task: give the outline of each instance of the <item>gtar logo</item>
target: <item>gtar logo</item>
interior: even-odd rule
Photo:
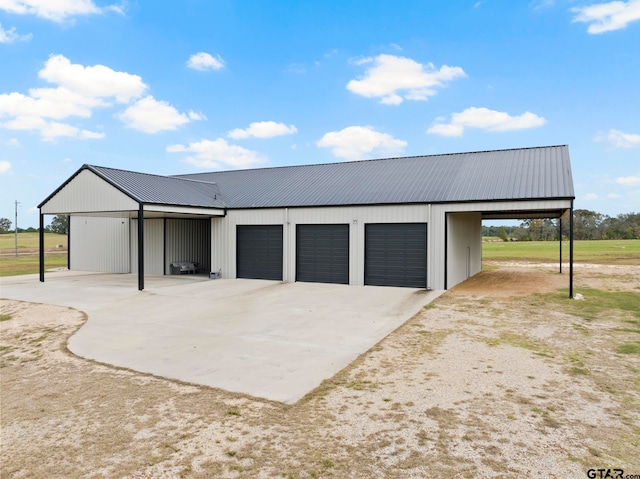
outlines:
[[[623,479],[624,470],[620,469],[589,469],[587,472],[587,477],[591,479]]]

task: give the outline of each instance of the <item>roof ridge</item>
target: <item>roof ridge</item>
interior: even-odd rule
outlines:
[[[163,175],[136,171],[119,168],[108,167],[96,165],[84,164],[85,167],[91,170],[109,170],[118,171],[126,173],[132,173],[142,175],[168,179],[174,179],[192,182],[197,183],[202,183],[212,185],[217,185],[217,182],[213,182],[209,181],[193,179],[189,178],[182,178],[181,175]]]
[[[215,173],[237,173],[249,171],[258,171],[279,169],[292,168],[299,168],[315,166],[324,166],[340,164],[347,164],[364,163],[382,161],[407,159],[424,158],[443,156],[449,156],[473,154],[478,153],[501,152],[524,150],[553,148],[568,147],[567,143],[560,145],[554,145],[540,146],[486,150],[471,151],[451,153],[444,153],[425,155],[401,156],[397,157],[377,158],[361,160],[340,161],[332,162],[304,164],[302,165],[284,165],[267,167],[238,169],[232,170],[210,171],[205,171],[197,173],[191,173],[175,175],[169,177],[179,177],[182,179],[191,179],[184,176],[191,176]]]

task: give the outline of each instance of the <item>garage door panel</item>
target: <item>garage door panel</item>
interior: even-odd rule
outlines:
[[[282,280],[283,262],[283,225],[238,225],[237,230],[237,277],[253,279]]]
[[[296,281],[302,281],[345,284],[349,284],[349,224],[322,224],[320,225],[297,225],[296,232]]]
[[[370,285],[411,287],[426,288],[427,238],[427,225],[423,223],[396,223],[394,224],[365,224],[365,284]]]

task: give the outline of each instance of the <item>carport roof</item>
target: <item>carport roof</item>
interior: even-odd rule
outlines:
[[[38,206],[41,207],[59,191],[83,170],[89,170],[137,202],[144,204],[153,204],[213,208],[224,208],[224,204],[219,187],[215,182],[207,182],[199,180],[149,174],[91,165],[83,165],[73,176]]]

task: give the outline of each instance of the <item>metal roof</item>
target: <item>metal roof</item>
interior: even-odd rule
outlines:
[[[187,179],[141,173],[97,166],[85,165],[82,169],[89,169],[140,203],[200,207],[225,208],[219,186],[213,182],[206,182],[195,179]]]
[[[178,175],[173,178],[194,179],[218,184],[227,208],[253,208],[276,207],[458,202],[539,199],[573,199],[574,193],[568,146],[554,146],[436,155],[283,167]]]
[[[574,199],[574,193],[568,145],[539,147],[371,160],[216,172],[169,176],[154,175],[98,166],[85,165],[73,176],[39,205],[41,207],[81,171],[87,168],[139,203],[217,208],[252,208],[417,203],[432,203],[548,199]]]

